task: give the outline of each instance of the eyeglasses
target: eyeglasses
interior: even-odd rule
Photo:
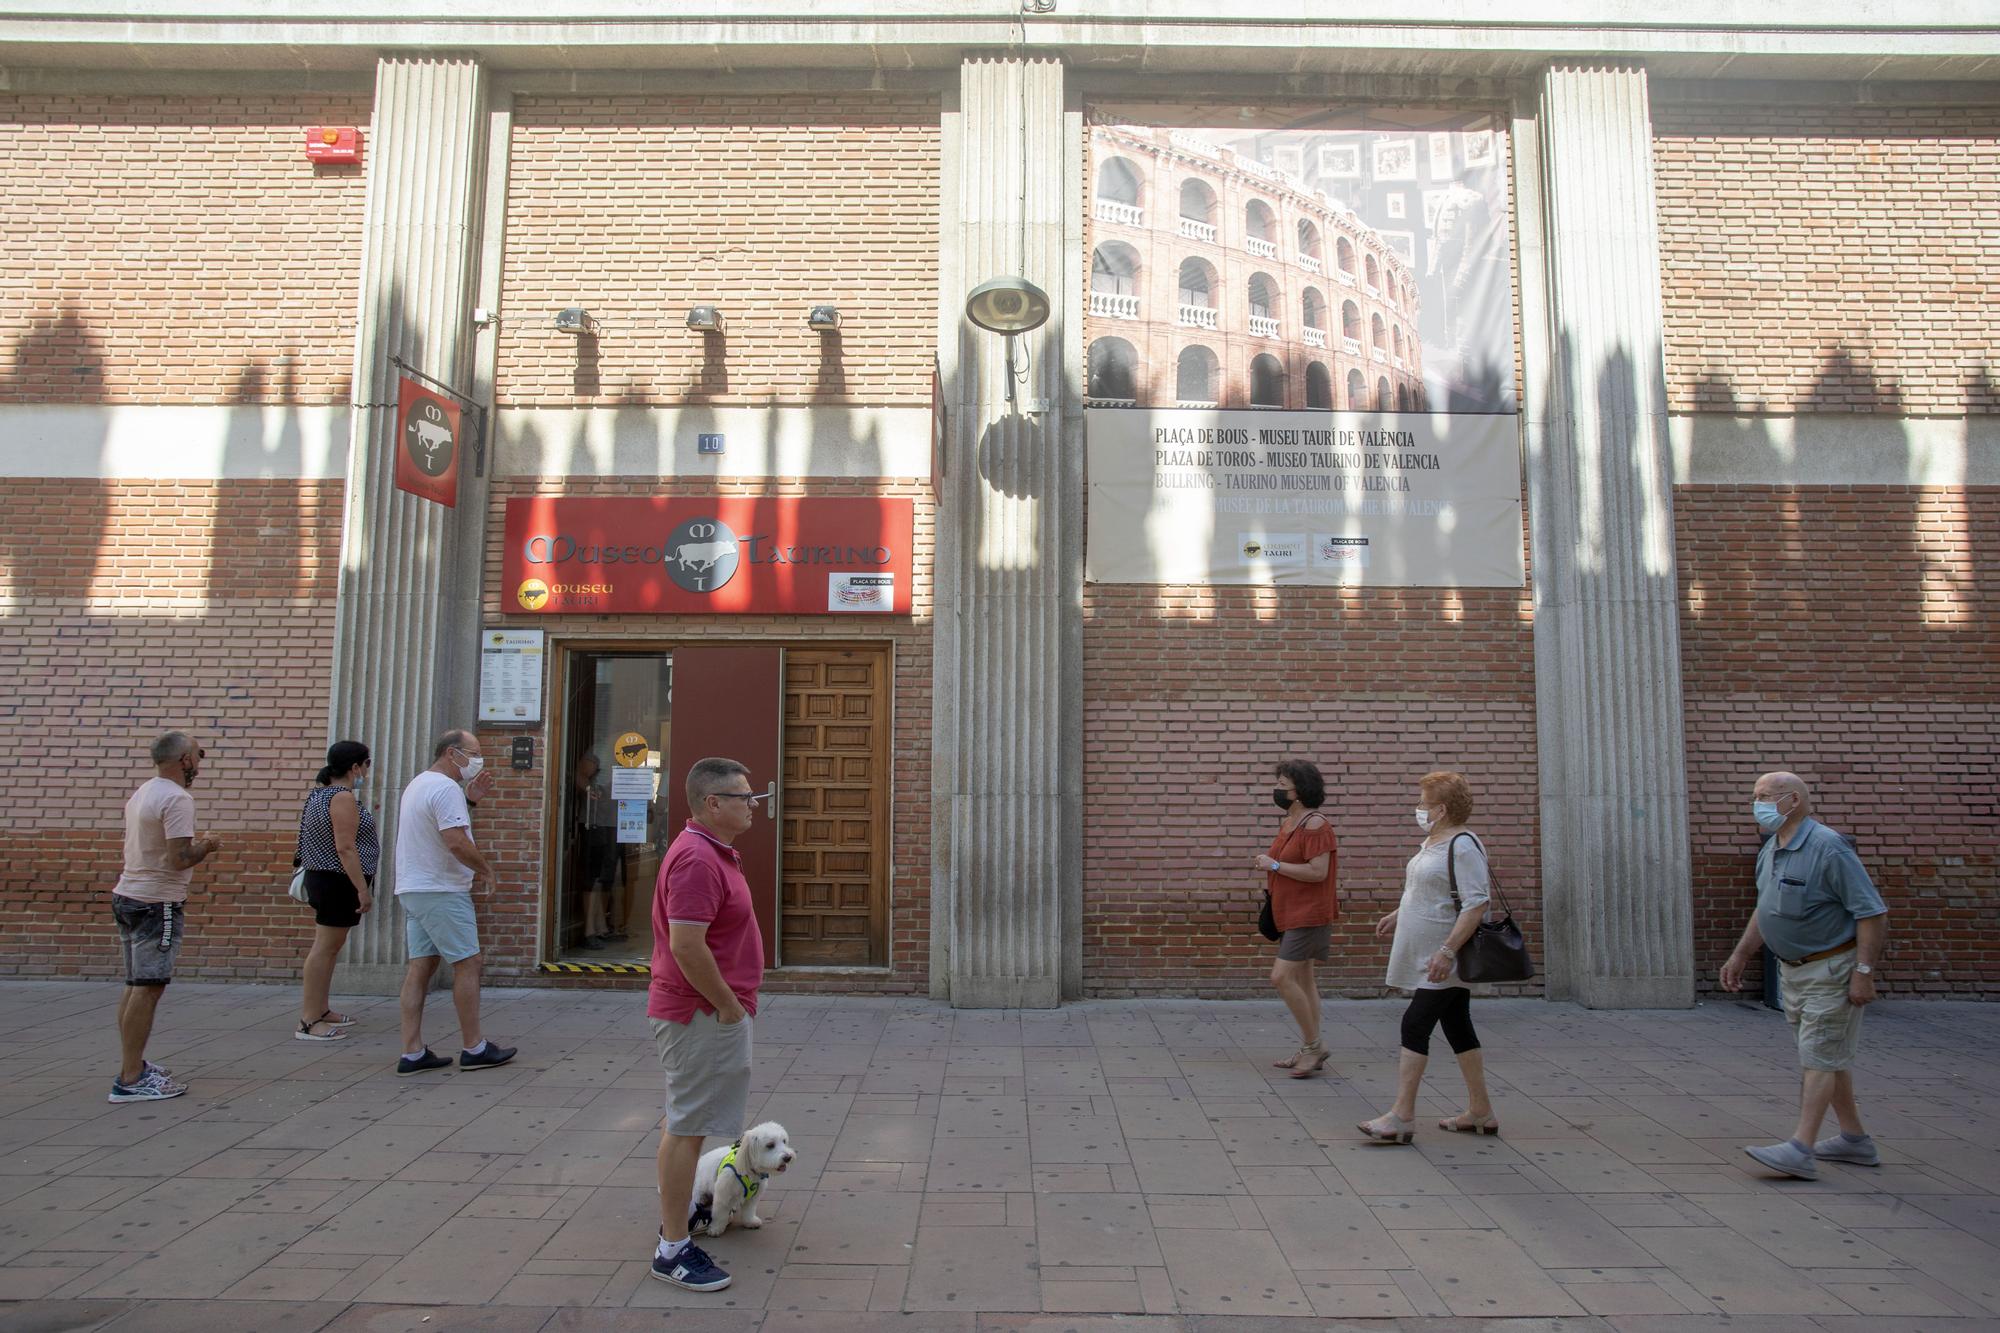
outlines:
[[[742,799],[747,801],[753,807],[765,798],[764,794],[752,792],[719,792],[710,794],[720,798]]]

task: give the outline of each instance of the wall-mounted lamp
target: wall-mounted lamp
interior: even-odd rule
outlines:
[[[579,336],[590,333],[594,327],[594,322],[586,309],[580,306],[566,307],[558,312],[555,318],[555,327],[558,331]]]
[[[1010,276],[991,280],[976,287],[967,297],[965,310],[968,319],[981,329],[1002,334],[1006,339],[1006,401],[1011,406],[1015,401],[1016,376],[1014,358],[1014,335],[1031,331],[1045,323],[1052,310],[1046,293],[1022,277]]]
[[[686,318],[686,327],[699,331],[720,333],[723,329],[723,317],[720,308],[713,304],[699,304],[690,309]]]
[[[815,304],[809,308],[807,319],[809,328],[822,332],[831,332],[839,329],[841,322],[841,316],[837,306],[830,304]]]

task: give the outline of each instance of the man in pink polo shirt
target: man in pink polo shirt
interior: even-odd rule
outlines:
[[[692,818],[670,848],[657,880],[653,908],[653,947],[648,1014],[667,1085],[666,1122],[657,1156],[662,1224],[651,1271],[654,1278],[694,1291],[721,1291],[732,1279],[690,1238],[688,1220],[696,1170],[705,1137],[736,1138],[745,1128],[752,1062],[752,1023],[764,962],[763,943],[734,841],[751,827],[759,797],[752,792],[747,766],[726,758],[705,758],[692,765],[685,784]]]

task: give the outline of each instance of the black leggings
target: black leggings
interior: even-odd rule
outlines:
[[[1431,1031],[1440,1025],[1454,1053],[1461,1055],[1480,1047],[1470,1016],[1470,990],[1461,986],[1442,989],[1421,989],[1416,991],[1401,1021],[1401,1041],[1403,1048],[1421,1055],[1428,1055]]]

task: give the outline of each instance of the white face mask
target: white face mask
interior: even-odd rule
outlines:
[[[1436,822],[1428,810],[1419,806],[1414,812],[1416,821],[1420,829],[1426,832],[1431,830]]]
[[[484,761],[482,756],[468,756],[464,762],[459,780],[468,783],[477,777],[483,768]]]

